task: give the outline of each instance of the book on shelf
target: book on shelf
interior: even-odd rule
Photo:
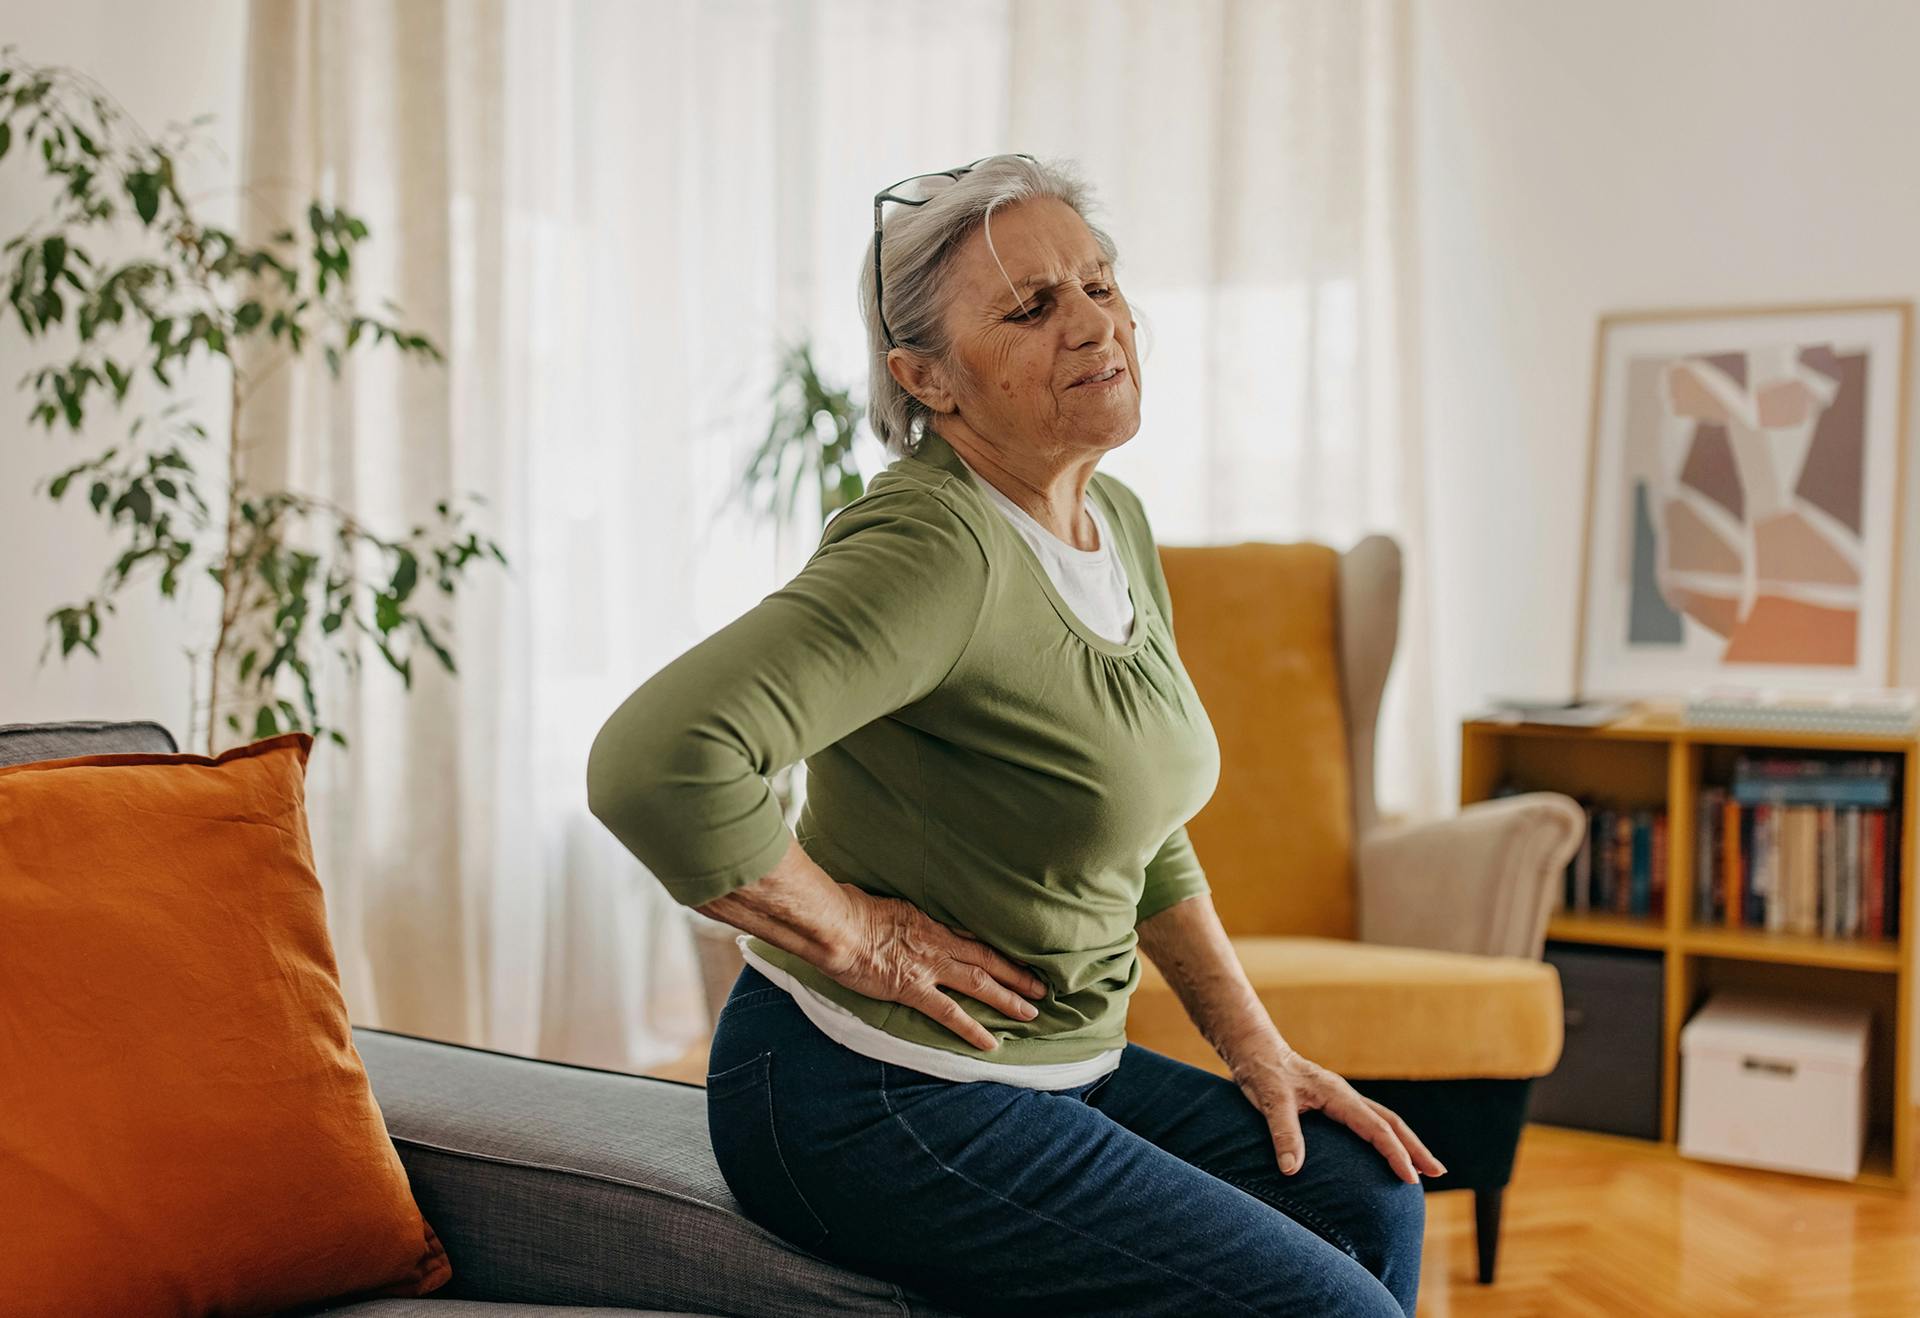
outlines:
[[[1893,940],[1898,938],[1900,893],[1898,771],[1890,757],[1827,758],[1807,756],[1743,755],[1736,760],[1730,783],[1703,786],[1698,795],[1695,821],[1692,917],[1695,925],[1758,930],[1840,939]]]
[[[1566,867],[1553,895],[1552,912],[1578,914],[1601,913],[1659,920],[1664,914],[1669,887],[1669,832],[1666,807],[1607,803],[1582,797],[1576,798],[1587,814],[1587,827],[1580,849]],[[1494,796],[1508,796],[1529,789],[1507,781],[1495,788]]]

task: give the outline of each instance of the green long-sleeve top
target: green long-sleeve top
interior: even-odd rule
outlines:
[[[895,460],[827,524],[819,547],[794,579],[656,672],[615,710],[594,741],[587,770],[590,809],[682,905],[699,905],[768,875],[785,852],[789,834],[765,775],[804,758],[808,794],[793,835],[833,879],[911,902],[939,922],[966,930],[1039,974],[1049,987],[1035,1020],[1017,1020],[955,988],[942,989],[1000,1041],[983,1051],[915,1008],[849,991],[800,957],[754,936],[752,950],[867,1023],[903,1039],[1012,1065],[1079,1061],[1124,1044],[1127,1003],[1139,979],[1136,924],[1209,885],[1184,829],[1217,786],[1220,753],[1213,729],[1176,651],[1168,592],[1146,515],[1136,494],[1116,477],[1097,471],[1088,484],[1117,534],[1134,604],[1133,634],[1122,644],[1101,637],[1070,612],[1033,550],[976,487],[951,446],[929,429],[913,455]]]

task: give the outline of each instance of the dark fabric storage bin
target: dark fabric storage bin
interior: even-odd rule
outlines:
[[[1534,1082],[1528,1120],[1656,1140],[1660,1138],[1660,1086],[1664,967],[1661,952],[1548,941],[1543,960],[1557,968],[1561,981],[1565,1018],[1564,1050],[1555,1071]]]

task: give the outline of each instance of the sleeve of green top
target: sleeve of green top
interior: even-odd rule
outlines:
[[[1210,884],[1188,837],[1186,828],[1183,824],[1173,832],[1147,866],[1142,894],[1136,905],[1136,926],[1181,900],[1210,891]]]
[[[986,555],[962,517],[928,490],[906,489],[867,495],[832,517],[811,560],[784,586],[652,675],[615,710],[593,742],[587,765],[588,807],[682,905],[699,905],[766,876],[785,853],[790,834],[766,777],[935,690],[958,663],[978,625],[988,583]]]
[[[1145,883],[1136,908],[1136,925],[1185,898],[1210,891],[1210,884],[1189,839],[1185,825],[1176,828],[1145,868]],[[1143,505],[1130,487],[1110,475],[1106,478],[1117,486],[1141,530],[1151,571],[1147,585],[1167,624],[1170,634],[1173,630],[1173,613],[1169,592]]]

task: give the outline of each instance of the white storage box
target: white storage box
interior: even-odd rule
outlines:
[[[1685,1156],[1830,1177],[1854,1178],[1860,1170],[1866,1123],[1866,1067],[1871,1009],[1863,1005],[1813,1002],[1730,990],[1715,993],[1681,1030],[1682,1069],[1679,1150]]]

